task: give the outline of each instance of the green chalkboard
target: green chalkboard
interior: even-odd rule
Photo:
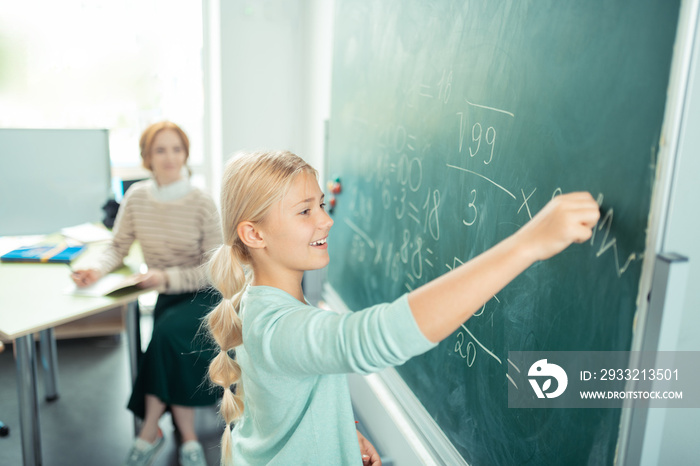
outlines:
[[[508,351],[630,350],[670,68],[680,4],[670,0],[503,1],[337,0],[336,5],[328,175],[341,177],[343,192],[336,196],[328,281],[351,310],[392,300],[461,264],[516,231],[557,193],[586,189],[600,201],[602,216],[591,240],[527,270],[436,348],[396,369],[461,455],[476,465],[613,464],[621,411],[614,409],[508,409]]]

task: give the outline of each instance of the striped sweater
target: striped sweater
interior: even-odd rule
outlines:
[[[133,184],[124,196],[115,221],[113,241],[96,268],[102,273],[107,273],[119,267],[134,241],[139,240],[146,265],[151,269],[161,269],[165,271],[168,281],[167,289],[158,291],[173,294],[197,290],[207,286],[206,273],[202,266],[208,258],[208,254],[222,243],[219,213],[211,197],[194,187],[182,197],[174,201],[164,202],[157,200],[152,193],[154,180],[150,179]]]

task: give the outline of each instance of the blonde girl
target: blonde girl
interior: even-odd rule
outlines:
[[[333,222],[324,209],[324,196],[318,184],[316,171],[299,157],[288,152],[250,153],[233,158],[227,165],[222,185],[221,202],[224,242],[210,261],[210,277],[225,299],[208,315],[208,328],[221,350],[208,368],[211,380],[225,389],[221,409],[226,425],[222,443],[222,462],[238,466],[258,464],[349,464],[382,464],[374,448],[356,431],[345,373],[368,373],[397,365],[434,347],[440,341],[450,335],[491,297],[534,262],[552,257],[572,243],[588,240],[599,215],[597,202],[587,193],[574,193],[558,196],[516,233],[462,266],[391,302],[345,315],[309,306],[302,293],[302,273],[328,265],[327,240]]]

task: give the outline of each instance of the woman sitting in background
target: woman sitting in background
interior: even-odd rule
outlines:
[[[135,239],[139,241],[148,270],[142,277],[141,287],[157,287],[159,294],[155,308],[153,334],[146,353],[142,357],[128,408],[144,420],[141,430],[124,464],[131,466],[150,464],[164,443],[163,435],[158,426],[158,421],[167,408],[171,410],[174,422],[181,435],[180,462],[183,466],[206,465],[203,450],[194,429],[195,407],[215,404],[218,397],[204,381],[210,360],[214,355],[205,338],[198,335],[201,319],[219,299],[207,291],[206,275],[201,265],[205,262],[207,253],[222,244],[219,215],[210,196],[190,185],[186,163],[189,153],[189,141],[183,130],[173,123],[165,121],[150,125],[142,134],[140,144],[143,165],[152,172],[152,178],[134,184],[127,192],[117,214],[112,243],[95,268],[75,271],[73,278],[78,286],[87,286],[121,265]]]

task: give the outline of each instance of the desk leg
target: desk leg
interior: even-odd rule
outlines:
[[[59,399],[57,373],[58,375],[57,354],[56,343],[54,329],[50,328],[40,332],[40,357],[44,375],[45,395],[45,399],[50,402]]]
[[[42,465],[40,432],[37,387],[37,368],[34,336],[30,334],[15,340],[16,350],[16,364],[21,436],[23,460],[24,466],[37,466]]]
[[[138,367],[138,355],[141,349],[138,347],[140,340],[138,333],[140,332],[139,317],[138,303],[135,301],[127,304],[126,315],[126,329],[128,345],[131,387],[133,387],[136,378]],[[138,434],[140,425],[138,418],[134,415],[134,428],[135,434]]]

